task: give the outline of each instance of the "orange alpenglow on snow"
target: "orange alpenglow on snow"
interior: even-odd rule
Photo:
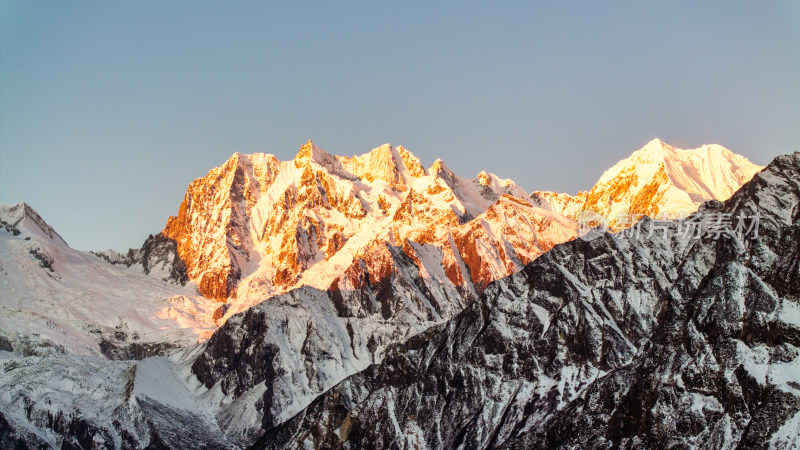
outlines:
[[[572,218],[577,218],[584,210],[599,214],[607,219],[611,229],[616,231],[630,224],[629,218],[638,218],[646,215],[653,218],[680,218],[696,211],[703,202],[711,200],[725,200],[763,168],[721,146],[713,144],[687,150],[675,148],[656,138],[624,160],[618,162],[604,173],[590,191],[573,196],[548,192],[537,192],[533,194],[542,206]]]
[[[177,215],[170,218],[162,233],[177,242],[179,256],[185,261],[189,278],[197,283],[202,295],[222,301],[234,298],[260,299],[305,284],[325,289],[343,283],[343,274],[350,273],[370,255],[388,246],[399,248],[419,266],[418,270],[431,276],[440,273],[465,293],[476,294],[491,281],[514,272],[552,246],[576,237],[574,220],[530,205],[527,193],[512,182],[484,172],[475,181],[454,174],[442,161],[437,161],[427,171],[416,156],[403,147],[386,144],[360,156],[334,157],[308,140],[292,161],[280,162],[272,154],[234,155],[224,164],[191,183]],[[378,274],[391,269],[391,260],[388,268],[375,269]]]
[[[718,145],[708,145],[692,150],[678,150],[656,139],[609,169],[591,190],[574,196],[549,192],[527,193],[513,182],[482,171],[472,180],[453,173],[441,159],[426,170],[417,157],[403,147],[385,144],[359,156],[343,157],[332,155],[308,140],[292,161],[280,162],[271,154],[234,154],[226,163],[191,183],[177,216],[171,217],[162,233],[177,242],[179,255],[186,264],[189,278],[196,282],[203,296],[231,303],[227,317],[269,296],[303,285],[349,292],[377,285],[409,261],[419,277],[449,281],[448,295],[476,296],[492,281],[515,272],[557,244],[578,237],[577,220],[582,211],[593,210],[611,219],[623,213],[655,215],[667,212],[693,212],[705,200],[726,198],[762,168]]]

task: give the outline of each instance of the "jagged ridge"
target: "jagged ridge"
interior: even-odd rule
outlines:
[[[280,162],[271,155],[235,155],[223,165],[191,184],[177,216],[170,218],[162,234],[177,241],[178,253],[187,266],[188,279],[195,281],[203,295],[220,301],[237,300],[226,316],[244,310],[256,300],[307,284],[324,289],[338,283],[339,275],[361,264],[360,258],[387,243],[403,247],[413,259],[410,242],[438,247],[442,254],[440,262],[450,281],[466,292],[479,292],[492,280],[510,274],[552,246],[576,236],[574,223],[569,219],[535,207],[526,200],[527,193],[509,181],[482,172],[476,180],[468,180],[453,174],[442,161],[437,161],[427,171],[409,150],[387,144],[358,157],[333,157],[310,141],[303,145],[293,161]],[[518,225],[508,226],[504,214],[513,216]]]
[[[721,448],[781,446],[798,446],[800,438],[796,424],[800,417],[800,246],[800,153],[778,158],[725,203],[711,202],[699,214],[761,215],[758,238],[743,239],[723,234],[718,240],[707,234],[698,240],[681,237],[681,222],[673,222],[662,239],[645,236],[594,235],[558,246],[518,273],[491,285],[480,299],[450,321],[391,349],[380,363],[332,388],[293,419],[268,432],[253,448],[280,448],[284,446],[453,448],[654,447],[690,446]]]

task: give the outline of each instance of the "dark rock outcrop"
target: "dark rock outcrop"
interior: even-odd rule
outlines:
[[[137,260],[143,265],[144,274],[149,274],[153,268],[161,266],[167,269],[168,273],[168,279],[183,285],[188,281],[187,271],[185,263],[178,255],[176,241],[167,237],[162,232],[154,236],[152,234],[147,238],[139,252]]]
[[[148,357],[165,355],[174,350],[182,346],[167,342],[125,342],[118,339],[102,339],[99,344],[102,354],[109,359],[116,360],[140,360]]]
[[[140,249],[129,249],[126,255],[111,251],[105,252],[91,252],[95,255],[112,264],[119,264],[129,267],[141,263],[143,272],[148,275],[156,271],[163,275],[164,281],[170,281],[184,286],[188,281],[188,277],[186,265],[179,255],[176,241],[166,236],[162,233],[155,235],[149,235]]]

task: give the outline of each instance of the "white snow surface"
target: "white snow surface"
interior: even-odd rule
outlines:
[[[193,344],[206,337],[216,328],[212,315],[218,304],[197,294],[193,285],[182,286],[162,281],[157,274],[144,275],[140,266],[127,267],[110,263],[91,253],[72,249],[43,222],[37,223],[29,216],[15,218],[14,213],[29,208],[21,204],[12,206],[1,204],[0,219],[16,225],[19,235],[0,228],[0,332],[26,352],[48,351],[54,350],[83,355],[100,355],[99,338],[109,338],[116,333],[125,333],[127,342],[150,343]],[[52,270],[42,266],[36,255],[51,260]]]
[[[656,138],[627,158],[614,165],[601,176],[596,185],[604,185],[612,181],[625,171],[634,167],[637,179],[634,185],[640,187],[646,185],[662,166],[665,170],[670,183],[666,186],[661,213],[693,213],[701,203],[710,200],[726,200],[743,184],[764,167],[752,163],[746,158],[716,144],[706,145],[693,149],[677,149]],[[612,208],[611,213],[623,212]]]
[[[583,210],[590,210],[604,216],[611,224],[613,230],[617,219],[630,213],[639,214],[640,200],[651,198],[645,213],[668,218],[681,218],[695,212],[703,202],[711,200],[724,201],[763,168],[722,146],[714,144],[706,145],[693,149],[678,149],[656,138],[630,156],[618,162],[604,172],[589,192],[582,192],[575,196],[545,192],[534,192],[532,197],[539,197],[543,207],[576,219]],[[667,180],[661,180],[662,173]]]

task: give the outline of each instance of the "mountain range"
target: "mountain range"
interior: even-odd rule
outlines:
[[[473,180],[457,176],[439,159],[426,169],[409,150],[387,144],[354,158],[330,155],[309,140],[289,162],[264,154],[237,154],[190,185],[176,215],[138,249],[90,253],[73,250],[28,204],[0,206],[2,271],[0,334],[0,442],[3,446],[88,448],[267,447],[411,447],[649,446],[664,443],[732,448],[738,445],[798,445],[798,366],[797,245],[798,155],[777,158],[766,170],[716,144],[680,151],[656,139],[604,173],[592,189],[574,196],[549,192],[528,193],[513,182],[482,171]],[[681,239],[666,232],[703,215],[731,218],[741,212],[760,215],[760,239]],[[621,232],[638,220],[637,227],[658,224],[663,240]],[[587,216],[601,219],[605,228],[586,232]]]

